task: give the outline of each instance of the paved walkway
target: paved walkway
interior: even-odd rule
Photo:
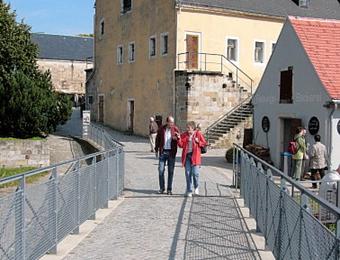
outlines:
[[[149,152],[149,145],[145,139],[132,136],[125,136],[119,133],[111,131],[114,138],[126,145],[125,149],[126,155],[125,199],[111,214],[64,259],[105,259],[153,259],[157,260],[172,259],[260,259],[258,252],[247,231],[236,202],[233,198],[227,185],[231,183],[231,172],[223,157],[225,151],[219,150],[210,151],[204,157],[201,172],[200,197],[184,198],[185,184],[184,170],[177,159],[174,180],[174,196],[157,195],[158,185],[157,160],[153,154]]]

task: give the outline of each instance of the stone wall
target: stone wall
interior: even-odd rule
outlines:
[[[78,94],[82,95],[85,94],[85,90],[86,74],[85,69],[92,67],[92,62],[78,61],[56,60],[39,59],[38,62],[39,68],[43,71],[49,70],[51,73],[53,86],[56,91],[59,92],[71,94]]]
[[[241,146],[243,145],[244,135],[244,129],[254,128],[253,127],[253,122],[252,117],[250,117],[244,121],[237,126],[232,129],[229,133],[225,134],[218,140],[215,143],[212,147],[215,148],[219,148],[228,149],[233,147],[233,143],[235,143]]]
[[[50,162],[50,153],[48,143],[44,140],[23,140],[17,139],[15,140],[0,140],[0,167],[7,167],[11,168],[22,167],[42,167],[49,166]]]
[[[196,71],[198,72],[177,71],[175,72],[176,104],[176,123],[181,129],[185,129],[186,122],[190,121],[194,121],[197,123],[201,123],[203,131],[213,123],[232,109],[239,104],[241,100],[245,99],[248,95],[248,93],[243,91],[240,87],[236,87],[235,84],[231,84],[228,80],[228,76],[218,73],[204,72]]]

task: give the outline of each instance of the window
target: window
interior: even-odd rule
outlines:
[[[155,57],[156,55],[156,38],[157,37],[153,36],[151,38],[150,36],[149,45],[149,56],[151,57]]]
[[[168,33],[162,33],[161,36],[161,54],[163,55],[167,55],[168,53]]]
[[[129,62],[134,62],[135,60],[135,43],[131,42],[133,43],[129,43],[128,53],[129,57]]]
[[[272,54],[274,52],[276,45],[276,43],[272,43]]]
[[[131,11],[132,7],[132,0],[121,0],[121,11],[123,14],[128,12]]]
[[[117,49],[117,64],[123,64],[123,46],[118,46]]]
[[[255,41],[255,46],[254,59],[256,63],[264,63],[264,42]]]
[[[100,31],[100,37],[104,35],[105,31],[105,23],[103,18],[100,22],[100,29],[99,27]]]
[[[293,91],[293,67],[288,67],[288,70],[282,71],[281,70],[280,77],[280,103],[293,103],[293,97],[292,99]]]
[[[93,103],[93,96],[88,96],[88,104],[92,105]]]
[[[228,39],[227,42],[227,58],[232,61],[238,61],[238,41],[235,39]]]

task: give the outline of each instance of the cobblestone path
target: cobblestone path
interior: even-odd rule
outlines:
[[[149,152],[149,145],[145,139],[132,136],[127,136],[111,131],[114,138],[125,144],[126,158],[125,199],[105,220],[64,259],[116,259],[153,259],[157,260],[174,259],[258,259],[258,253],[247,232],[236,203],[232,197],[228,186],[231,182],[231,172],[223,157],[224,151],[220,150],[209,151],[203,159],[203,165],[201,171],[200,196],[191,198],[184,197],[185,186],[184,169],[181,167],[178,156],[175,171],[173,196],[157,195],[158,183],[157,160],[153,154]]]

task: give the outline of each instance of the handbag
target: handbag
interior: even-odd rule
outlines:
[[[201,154],[203,154],[207,153],[207,146],[206,145],[202,147],[200,147],[201,151]],[[197,137],[197,133],[196,131],[196,135]]]

